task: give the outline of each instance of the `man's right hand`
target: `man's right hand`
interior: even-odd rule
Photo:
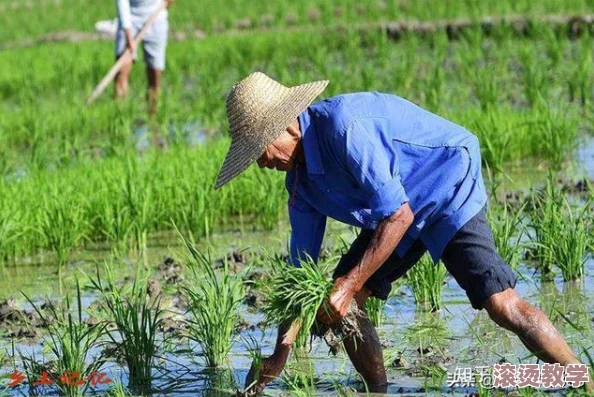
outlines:
[[[131,55],[133,55],[135,51],[134,36],[133,38],[132,32],[130,28],[126,28],[125,31],[126,41],[126,45],[127,51],[129,51]]]

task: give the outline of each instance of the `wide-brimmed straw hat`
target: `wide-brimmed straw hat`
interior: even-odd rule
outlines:
[[[234,85],[226,100],[226,108],[230,128],[231,144],[215,183],[216,190],[245,170],[264,153],[266,147],[272,143],[313,101],[325,88],[329,84],[327,80],[313,82],[292,87],[286,87],[261,72],[255,72]]]

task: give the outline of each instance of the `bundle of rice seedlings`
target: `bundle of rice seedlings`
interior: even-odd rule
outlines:
[[[235,339],[234,331],[239,320],[239,310],[244,294],[243,280],[238,275],[232,274],[226,261],[218,274],[214,270],[213,262],[210,257],[198,251],[188,239],[182,238],[189,253],[188,264],[192,274],[191,280],[181,288],[188,301],[188,310],[191,315],[190,326],[188,330],[188,337],[201,345],[207,366],[212,367],[218,367],[225,363]]]
[[[277,256],[271,261],[270,278],[267,282],[261,285],[266,299],[263,308],[267,322],[279,325],[285,323],[294,323],[301,325],[295,342],[298,347],[306,346],[310,331],[314,326],[314,333],[318,336],[322,336],[329,332],[329,328],[321,324],[316,324],[316,315],[319,309],[327,300],[333,286],[333,281],[329,276],[328,265],[330,261],[316,265],[310,258],[301,261],[301,267],[289,266],[284,259]],[[356,316],[360,314],[353,299],[350,311],[333,330],[343,337],[351,335],[360,335],[357,323]]]

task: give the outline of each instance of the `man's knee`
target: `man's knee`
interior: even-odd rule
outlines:
[[[483,306],[488,313],[491,319],[500,326],[516,333],[526,331],[531,327],[537,314],[535,308],[516,294],[512,287],[493,295],[486,300]]]

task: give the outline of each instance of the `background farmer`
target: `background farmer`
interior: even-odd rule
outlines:
[[[580,362],[545,314],[518,296],[514,290],[517,277],[496,251],[491,231],[485,216],[486,195],[481,170],[481,159],[478,139],[468,131],[397,96],[378,93],[361,93],[342,95],[308,106],[327,86],[327,80],[287,88],[261,73],[254,73],[235,85],[227,99],[227,106],[232,142],[216,182],[217,189],[257,161],[259,166],[287,172],[286,187],[289,192],[289,212],[292,230],[291,257],[295,265],[307,254],[317,261],[328,216],[363,229],[336,268],[334,288],[329,297],[330,314],[320,311],[319,319],[331,324],[345,315],[353,298],[362,310],[369,295],[386,300],[390,291],[392,282],[400,277],[428,250],[434,261],[442,260],[450,273],[464,290],[474,309],[484,309],[497,324],[516,333],[527,348],[544,361],[565,365]],[[355,368],[373,390],[382,391],[387,381],[380,344],[375,329],[366,318],[360,320],[363,340],[346,340],[345,348]],[[257,387],[258,391],[282,372],[297,330],[284,325],[280,327],[274,354],[262,361]],[[252,383],[255,372],[253,367],[246,382],[246,387]]]
[[[165,59],[168,31],[168,12],[165,8],[149,29],[142,42],[147,73],[148,85],[147,99],[149,114],[156,114],[158,99],[161,87],[161,75],[165,67]],[[116,50],[116,57],[119,58],[126,51],[130,51],[135,61],[137,56],[137,50],[134,46],[134,38],[150,15],[165,1],[169,5],[175,0],[116,0],[118,12],[118,25],[115,42]],[[130,72],[132,67],[132,60],[124,64],[116,78],[115,87],[115,93],[116,99],[128,94]]]

